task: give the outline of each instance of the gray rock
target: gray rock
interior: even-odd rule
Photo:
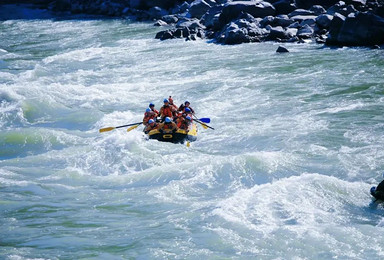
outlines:
[[[312,27],[314,27],[316,23],[316,20],[312,18],[308,19],[306,19],[301,22],[300,25],[302,27],[306,25],[308,25]]]
[[[296,34],[299,38],[303,39],[310,38],[313,36],[314,30],[313,28],[308,25],[306,25],[304,26],[298,30],[297,34]]]
[[[154,25],[155,26],[164,26],[168,25],[165,21],[161,20],[159,20],[155,22]]]
[[[275,8],[270,3],[263,1],[237,1],[233,2],[229,2],[225,4],[219,18],[221,24],[226,24],[232,20],[236,19],[242,12],[251,14],[254,17],[258,17],[263,18],[269,15],[275,15]]]
[[[291,16],[291,20],[293,20],[293,21],[301,23],[302,21],[307,20],[309,19],[314,20],[318,17],[317,16],[311,15],[297,15],[292,17]]]
[[[286,48],[282,46],[279,46],[277,50],[275,51],[278,53],[286,53],[290,51]]]
[[[321,28],[329,29],[327,28],[329,28],[333,18],[333,16],[326,14],[321,14],[323,15],[319,15],[316,19],[316,24]]]
[[[296,8],[297,7],[293,4],[292,4],[290,0],[280,0],[272,3],[276,10],[276,14],[288,14],[295,10]]]
[[[327,39],[327,44],[333,45],[337,45],[338,43],[338,35],[340,30],[343,25],[345,20],[346,20],[346,17],[338,13],[334,13],[336,14],[334,15],[329,28],[329,35]]]
[[[174,24],[178,22],[178,17],[175,15],[166,15],[162,17],[161,16],[161,20],[168,24]]]
[[[288,17],[293,18],[291,17],[298,16],[310,16],[314,15],[314,12],[308,10],[302,9],[297,9],[292,12],[288,14]]]
[[[316,15],[320,15],[326,13],[326,10],[320,5],[315,5],[313,6],[309,9],[309,10],[315,14]]]
[[[191,16],[191,17],[200,19],[211,7],[210,3],[209,5],[205,0],[194,0],[196,1],[192,2],[189,8],[189,12]]]
[[[378,16],[371,13],[362,13],[358,12],[355,16],[351,16],[347,17],[343,22],[341,19],[341,26],[336,30],[330,31],[330,36],[327,40],[327,44],[339,45],[344,46],[368,46],[379,45],[384,44],[384,18]],[[331,25],[331,29],[333,29],[335,18],[336,20],[336,14]]]

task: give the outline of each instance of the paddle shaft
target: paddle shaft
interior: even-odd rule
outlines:
[[[208,124],[203,123],[197,119],[192,119],[195,121],[201,124],[202,126],[207,127],[213,130],[216,130],[214,128],[207,125]]]

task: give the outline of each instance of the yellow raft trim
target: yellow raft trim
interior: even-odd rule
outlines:
[[[197,136],[197,128],[196,124],[192,124],[192,126],[188,133],[187,132],[186,130],[180,129],[175,132],[176,133],[184,134],[185,135]],[[164,133],[163,138],[172,138],[172,134],[171,136],[172,131],[170,130],[164,130],[163,133]],[[157,129],[155,129],[150,131],[149,131],[148,135],[152,135],[160,133],[161,132]]]

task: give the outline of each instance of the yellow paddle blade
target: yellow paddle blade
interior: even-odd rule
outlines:
[[[128,132],[138,127],[140,125],[138,124],[139,125],[135,125],[127,129],[127,133]]]
[[[100,129],[99,130],[100,133],[110,131],[115,129],[115,127],[109,127]]]
[[[187,147],[190,147],[190,143],[191,142],[187,141]]]
[[[202,125],[204,129],[208,129],[207,125],[203,124],[200,125]]]

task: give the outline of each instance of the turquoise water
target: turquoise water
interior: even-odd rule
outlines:
[[[379,50],[346,48],[332,49],[314,44],[285,44],[291,53],[275,54],[278,44],[266,43],[231,46],[215,45],[205,41],[187,42],[182,40],[158,41],[153,38],[159,29],[147,23],[132,23],[121,20],[11,20],[0,23],[0,220],[0,258],[11,259],[342,259],[380,259],[384,257],[383,245],[384,208],[371,204],[369,188],[381,181],[384,168],[384,77],[384,53]],[[140,127],[127,133],[124,128],[104,133],[97,132],[100,128],[139,122],[149,102],[154,102],[159,110],[163,98],[173,95],[176,104],[189,100],[198,117],[209,117],[215,130],[199,128],[198,140],[190,147],[145,140]]]

